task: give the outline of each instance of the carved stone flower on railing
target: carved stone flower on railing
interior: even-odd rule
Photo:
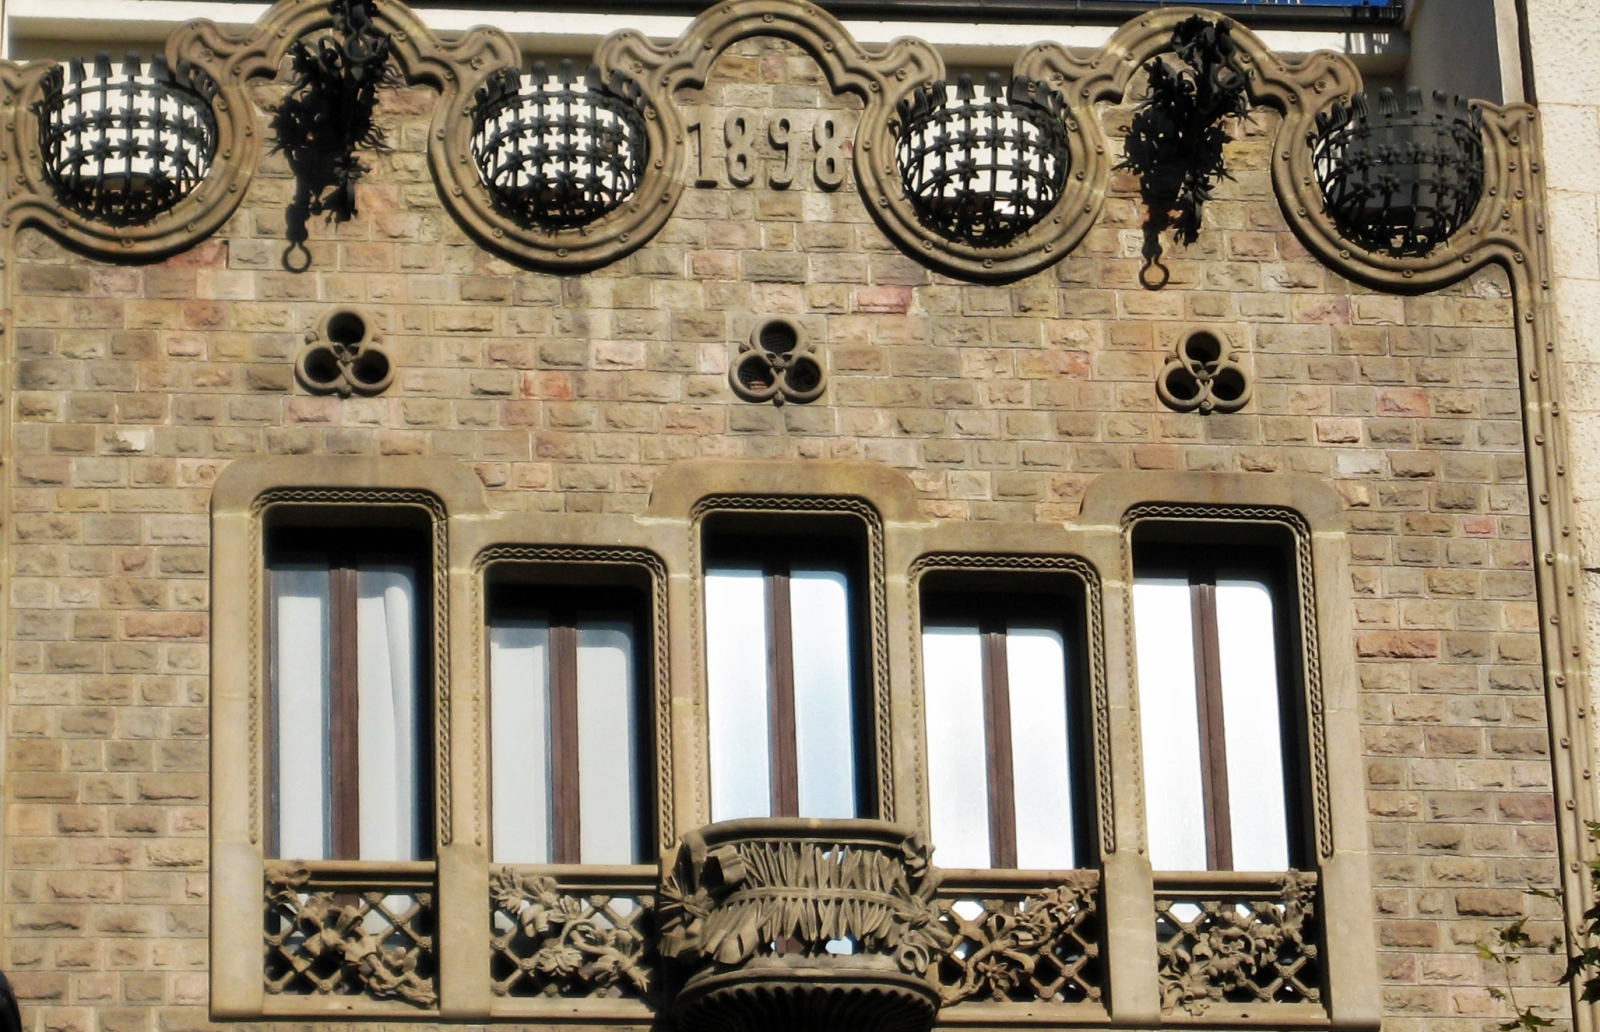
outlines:
[[[979,247],[997,247],[1012,241],[1042,220],[1061,196],[1070,164],[1064,102],[1046,83],[1019,76],[1007,86],[998,74],[991,74],[980,96],[969,74],[958,78],[953,97],[944,81],[917,91],[900,104],[897,114],[897,155],[905,193],[923,227],[943,238]]]
[[[1249,400],[1252,388],[1247,372],[1235,358],[1233,350],[1222,335],[1206,331],[1198,331],[1182,339],[1156,379],[1157,392],[1163,403],[1176,411],[1232,412],[1242,408]]]
[[[490,888],[499,926],[502,918],[511,927],[493,932],[493,949],[505,961],[492,986],[497,995],[536,995],[571,997],[649,996],[654,983],[653,937],[650,933],[650,898],[622,900],[611,895],[561,888],[550,876],[519,874],[509,867],[493,873]]]
[[[305,868],[279,862],[267,868],[266,991],[327,996],[361,991],[379,999],[396,998],[428,1009],[437,1005],[438,999],[431,975],[433,939],[424,929],[431,918],[431,893],[410,894],[385,888],[335,889],[315,886],[312,874]]]
[[[777,317],[760,321],[752,333],[750,341],[740,346],[740,352],[730,371],[730,383],[737,396],[752,402],[771,401],[778,406],[788,402],[803,404],[819,398],[826,388],[826,371],[811,349],[799,324],[789,318]]]
[[[1485,171],[1481,113],[1463,100],[1437,92],[1425,99],[1420,89],[1410,88],[1403,100],[1384,87],[1374,102],[1361,92],[1318,115],[1313,165],[1329,214],[1342,236],[1359,247],[1394,257],[1425,257],[1449,239],[1472,215],[1483,195]]]
[[[195,190],[210,171],[217,145],[217,126],[211,105],[217,86],[204,71],[185,62],[174,72],[163,55],[153,56],[146,68],[136,54],[129,54],[117,75],[107,54],[98,54],[89,70],[80,58],[48,71],[42,81],[43,98],[38,106],[43,172],[63,204],[89,218],[117,227],[144,223],[167,211]]]

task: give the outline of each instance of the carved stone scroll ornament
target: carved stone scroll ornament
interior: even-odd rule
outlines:
[[[315,885],[310,870],[287,863],[270,863],[266,872],[265,989],[272,994],[328,996],[364,993],[378,999],[399,999],[423,1008],[437,1007],[438,999],[433,980],[432,893],[382,887],[328,888]]]
[[[926,843],[907,829],[877,820],[749,819],[712,825],[685,836],[678,860],[664,875],[659,912],[663,955],[676,961],[685,975],[673,1009],[681,1028],[724,1028],[729,1008],[743,1013],[745,1027],[782,1030],[804,1028],[926,1030],[931,1026],[940,998],[927,973],[952,942],[934,898],[939,878]]]
[[[501,868],[491,876],[490,889],[495,921],[491,941],[496,961],[491,986],[496,995],[539,995],[557,997],[651,997],[657,982],[652,911],[654,896],[630,898],[560,887],[552,878]]]
[[[1317,938],[1315,926],[1317,880],[1314,874],[1289,871],[1283,876],[1280,892],[1224,892],[1202,889],[1192,893],[1157,891],[1156,914],[1159,977],[1163,1012],[1182,1010],[1197,1017],[1215,1003],[1316,1003],[1321,1001]]]

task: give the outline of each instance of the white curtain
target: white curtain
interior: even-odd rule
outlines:
[[[796,564],[789,579],[799,816],[829,819],[857,817],[848,577],[842,569]]]
[[[577,687],[581,863],[590,864],[631,864],[639,861],[639,810],[637,756],[637,707],[635,686],[633,625],[625,619],[579,619],[577,629]]]
[[[953,868],[989,868],[990,848],[981,638],[977,621],[925,625],[923,635],[925,717],[927,730],[930,827],[938,865]]]
[[[1242,871],[1281,871],[1289,866],[1289,854],[1279,682],[1272,595],[1267,584],[1257,580],[1218,580],[1216,587],[1217,625],[1233,868]],[[1150,856],[1155,870],[1206,870],[1207,858],[1190,588],[1186,579],[1140,578],[1134,585],[1135,628]]]
[[[1204,870],[1208,868],[1190,588],[1187,578],[1140,578],[1134,583],[1133,594],[1140,717],[1150,858],[1153,869],[1167,871]]]
[[[492,622],[489,631],[490,647],[492,811],[492,853],[496,863],[539,864],[552,862],[552,834],[549,709],[549,625],[547,620],[499,618]]]
[[[327,563],[277,563],[271,569],[273,638],[272,649],[273,690],[276,710],[277,854],[282,858],[312,860],[327,859],[330,849],[330,771],[328,754],[330,577]]]
[[[361,562],[357,574],[357,620],[359,764],[359,851],[362,860],[418,860],[422,838],[418,802],[419,763],[416,718],[418,707],[415,570],[409,563]]]
[[[1274,633],[1273,602],[1269,587],[1260,581],[1219,580],[1216,587],[1219,656],[1222,684],[1234,869],[1244,871],[1282,871],[1289,867],[1279,677]]]
[[[706,633],[712,821],[771,815],[765,581],[760,566],[709,568],[705,576]]]
[[[1011,734],[1017,862],[1020,869],[1067,869],[1075,866],[1075,853],[1065,641],[1060,629],[1013,621],[1007,625],[1006,648]]]

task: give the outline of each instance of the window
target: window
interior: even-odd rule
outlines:
[[[276,856],[305,860],[344,859],[405,862],[430,856],[427,728],[431,657],[426,599],[430,597],[425,531],[402,527],[314,527],[282,524],[268,527],[267,556],[270,626],[272,844]]]
[[[653,859],[655,845],[649,824],[649,709],[647,591],[632,584],[601,584],[578,582],[520,582],[514,569],[493,571],[489,597],[490,694],[493,859],[500,864],[634,864]]]
[[[762,816],[848,818],[871,814],[870,705],[864,701],[865,672],[860,587],[862,543],[850,537],[801,537],[734,524],[742,533],[717,533],[730,521],[708,520],[704,596],[713,821]]]
[[[1251,543],[1219,526],[1181,544],[1173,539],[1184,525],[1155,523],[1136,528],[1133,598],[1149,844],[1152,865],[1158,870],[1284,871],[1306,856],[1299,815],[1304,811],[1303,711],[1298,674],[1298,602],[1288,580],[1290,542],[1273,540],[1277,527],[1250,527]]]
[[[1091,835],[1086,804],[1088,779],[1085,707],[1087,674],[1079,629],[1083,626],[1081,581],[1057,574],[928,574],[922,582],[924,714],[926,722],[930,827],[942,867],[1064,869],[1082,864]]]

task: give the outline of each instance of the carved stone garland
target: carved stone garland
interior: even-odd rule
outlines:
[[[1097,888],[1092,879],[1031,893],[1018,900],[939,900],[942,921],[951,933],[951,944],[928,972],[939,985],[941,1001],[946,1008],[967,1000],[1001,1002],[1098,1002],[1102,999]]]
[[[510,868],[501,868],[491,876],[490,887],[497,927],[491,931],[491,944],[499,970],[492,977],[492,988],[496,995],[541,995],[555,997],[651,997],[660,986],[655,958],[654,897],[648,894],[634,898],[562,888],[549,876],[521,874]]]
[[[433,893],[378,886],[351,890],[317,886],[308,868],[285,862],[271,862],[266,871],[265,988],[270,994],[343,995],[364,993],[380,999],[399,999],[423,1008],[434,1008],[439,1000],[434,986]]]

